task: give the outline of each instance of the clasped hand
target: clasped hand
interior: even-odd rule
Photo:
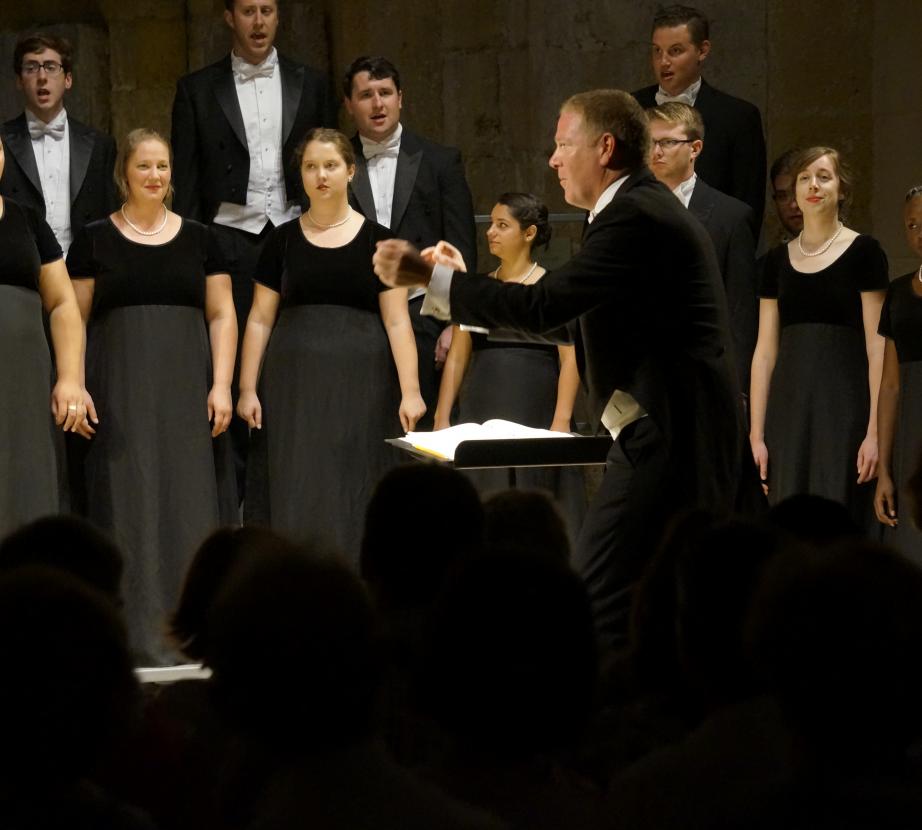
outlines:
[[[61,427],[63,431],[77,433],[88,440],[96,432],[92,424],[98,424],[98,417],[92,397],[81,384],[61,379],[55,385],[52,391],[51,402],[52,413],[56,424]]]

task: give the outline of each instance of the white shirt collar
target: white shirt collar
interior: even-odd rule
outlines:
[[[605,189],[599,197],[594,207],[589,213],[588,222],[591,223],[602,210],[610,204],[619,189],[629,176],[629,174],[625,174],[613,182]]]
[[[655,97],[657,106],[667,102],[679,102],[694,106],[702,84],[701,76],[684,90],[675,95],[671,95],[660,87],[658,87]]]
[[[682,182],[672,191],[687,209],[689,205],[696,183],[697,175],[693,172],[689,178]]]
[[[52,119],[47,124],[48,128],[52,128],[58,125],[63,125],[67,123],[67,114],[66,109],[62,107],[61,111]],[[34,124],[44,127],[46,122],[43,121],[28,109],[24,109],[27,124]]]
[[[250,63],[232,51],[231,53],[232,71],[243,80],[247,80],[256,77],[272,77],[278,64],[278,54],[276,48],[273,46],[270,52],[264,60],[260,63],[255,65]]]
[[[380,142],[371,139],[359,134],[363,149],[363,154],[367,160],[379,155],[392,155],[395,157],[399,150],[402,131],[402,123],[398,122],[397,126],[392,134]]]

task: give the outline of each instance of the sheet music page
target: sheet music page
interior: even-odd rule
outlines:
[[[491,419],[482,424],[470,423],[461,424],[434,432],[408,432],[404,439],[418,449],[448,460],[453,460],[457,446],[463,441],[474,440],[503,440],[529,438],[572,438],[572,434],[528,427],[514,422],[498,419]]]

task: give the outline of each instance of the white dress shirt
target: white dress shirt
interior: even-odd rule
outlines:
[[[678,185],[672,192],[687,209],[692,197],[697,179],[697,175],[694,172],[690,177]]]
[[[46,210],[46,219],[63,251],[66,255],[72,240],[71,216],[69,124],[64,109],[47,125],[26,109],[25,113]]]
[[[359,135],[363,150],[369,182],[373,195],[377,222],[391,230],[392,213],[397,167],[402,131],[402,125],[399,121],[395,131],[381,143]],[[415,288],[408,291],[408,300],[413,300],[425,294],[427,289]]]
[[[258,235],[268,222],[277,225],[301,215],[297,201],[289,203],[286,198],[282,149],[282,85],[277,52],[274,47],[265,60],[257,65],[252,65],[232,53],[232,68],[236,92],[245,128],[250,161],[245,205],[222,202],[214,219],[215,223],[230,226]]]
[[[661,105],[668,102],[678,102],[687,104],[694,107],[702,82],[701,76],[697,80],[684,90],[673,96],[668,93],[659,86],[655,95],[656,104]]]
[[[369,180],[374,200],[377,222],[387,228],[391,229],[392,211],[396,173],[403,124],[398,123],[396,129],[384,142],[378,142],[360,135]]]

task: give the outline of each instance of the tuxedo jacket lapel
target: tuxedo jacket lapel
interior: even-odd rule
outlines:
[[[391,217],[391,228],[394,229],[400,226],[412,195],[423,154],[422,148],[417,146],[413,140],[407,141],[408,136],[405,132],[401,139],[394,184],[394,193]]]
[[[73,203],[79,193],[85,178],[93,148],[94,142],[94,136],[80,124],[71,120],[69,124],[70,144],[70,165],[69,178],[71,202]]]
[[[707,186],[703,184],[702,180],[699,178],[695,185],[688,207],[692,214],[701,221],[702,224],[707,224],[714,207],[714,202],[707,190]]]
[[[290,62],[280,57],[279,62],[279,67],[281,74],[282,100],[282,142],[283,146],[287,143],[298,113],[304,80],[304,67]],[[299,136],[298,141],[304,136]]]
[[[377,216],[373,193],[369,182],[366,160],[363,155],[361,141],[356,135],[352,141],[355,154],[355,173],[352,181],[349,186],[362,212],[368,219],[375,220]]]
[[[15,121],[15,129],[10,131],[6,138],[6,149],[14,158],[30,182],[36,190],[40,199],[44,199],[37,165],[34,154],[24,112]]]
[[[220,106],[234,133],[244,148],[248,147],[244,123],[237,96],[232,68],[229,54],[221,64],[215,86],[215,94]]]

